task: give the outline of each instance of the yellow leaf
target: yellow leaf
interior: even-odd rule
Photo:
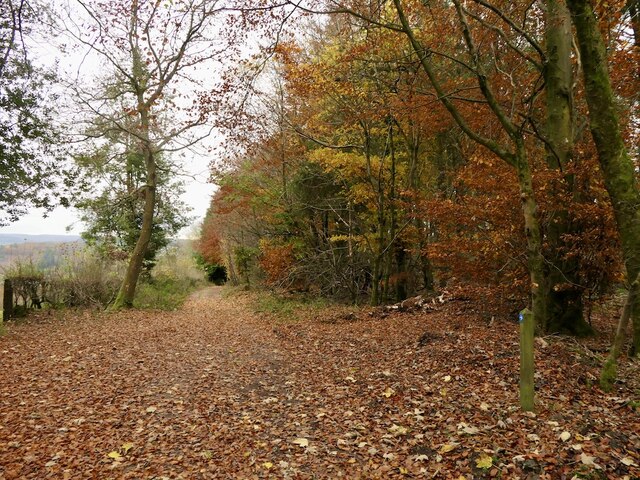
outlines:
[[[117,460],[121,458],[122,458],[119,452],[115,451],[111,451],[107,456],[112,459]]]
[[[134,446],[133,443],[129,442],[122,444],[121,448],[122,452],[126,455],[133,447]]]
[[[405,427],[400,425],[394,424],[389,428],[389,432],[392,433],[397,436],[405,435],[408,433],[408,429]]]
[[[447,453],[455,449],[456,446],[451,444],[443,444],[439,450],[440,453]]]
[[[390,398],[391,396],[395,394],[395,392],[392,388],[388,387],[383,391],[382,395],[386,397],[386,398]]]
[[[271,469],[273,466],[274,465],[270,462],[265,462],[261,465],[266,469]]]
[[[478,468],[487,469],[491,467],[493,462],[492,458],[488,455],[486,453],[482,453],[476,460],[476,467]]]
[[[408,470],[404,467],[399,467],[399,470],[401,474],[408,474]]]

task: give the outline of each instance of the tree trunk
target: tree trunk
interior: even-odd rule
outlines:
[[[572,85],[573,81],[571,56],[572,46],[572,38],[570,14],[563,0],[547,0],[545,39],[547,57],[545,71],[547,158],[547,164],[551,168],[565,173],[570,165],[574,144],[574,113],[572,97]],[[547,332],[562,332],[585,336],[594,332],[584,319],[582,295],[584,290],[578,286],[577,273],[579,269],[579,262],[575,259],[566,259],[562,250],[563,236],[572,232],[571,220],[566,208],[552,212],[546,233],[546,238],[549,249],[547,256],[549,266],[545,288],[545,295],[547,322],[543,327]],[[554,195],[568,193],[575,197],[575,187],[573,175],[564,173],[564,183]]]
[[[143,262],[152,234],[154,219],[156,191],[156,166],[153,154],[150,150],[145,153],[145,160],[147,171],[147,184],[144,191],[145,201],[141,228],[138,240],[130,258],[126,273],[118,293],[110,308],[114,310],[132,307],[139,277],[142,270]]]
[[[616,110],[615,101],[608,71],[605,45],[590,0],[568,0],[568,4],[576,31],[581,56],[586,96],[589,109],[590,125],[604,177],[606,188],[611,199],[623,250],[623,257],[629,282],[637,277],[640,267],[640,196],[633,162],[624,144]],[[634,329],[632,354],[637,354],[640,350],[640,305],[637,297],[631,310]]]
[[[617,360],[622,350],[624,344],[625,336],[629,320],[632,314],[633,307],[636,301],[640,287],[640,276],[637,276],[634,282],[630,285],[628,294],[619,322],[614,340],[610,350],[609,355],[602,370],[600,378],[600,384],[603,390],[607,391],[611,391],[617,375]]]
[[[138,239],[130,258],[126,273],[118,293],[110,308],[114,310],[132,307],[138,281],[151,238],[153,229],[156,203],[157,167],[154,148],[151,139],[151,108],[154,101],[145,99],[145,86],[147,82],[147,73],[139,50],[137,46],[137,14],[138,4],[135,0],[132,5],[130,40],[133,46],[132,53],[132,86],[137,96],[137,110],[140,117],[139,132],[140,145],[144,158],[146,173],[146,184],[144,190],[144,204],[141,228]]]
[[[418,234],[418,256],[422,275],[423,287],[426,291],[431,292],[435,291],[435,283],[432,264],[431,263],[426,250],[429,242],[429,232],[420,219],[420,215],[416,215],[413,222]],[[411,122],[408,134],[404,136],[409,155],[409,177],[408,186],[413,191],[417,191],[420,182],[419,167],[420,136],[417,132],[413,124]],[[405,254],[404,265],[409,261]],[[405,285],[405,289],[404,296],[408,295]],[[401,296],[403,292],[398,292],[397,297]]]
[[[531,171],[525,152],[523,143],[519,142],[516,160],[516,169],[520,191],[524,220],[527,245],[527,255],[530,280],[531,306],[537,329],[541,329],[546,323],[547,316],[545,295],[546,289],[545,264],[542,252],[542,238],[537,211],[537,204],[534,194]]]

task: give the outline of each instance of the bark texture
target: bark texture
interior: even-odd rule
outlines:
[[[571,57],[572,45],[571,18],[565,0],[547,0],[545,36],[547,58],[544,68],[545,79],[546,111],[547,161],[548,166],[563,173],[563,185],[559,186],[556,195],[568,195],[577,200],[574,178],[572,174],[567,173],[571,163],[574,145],[574,110],[572,89],[573,77]],[[543,329],[550,332],[562,332],[577,335],[584,335],[594,333],[584,319],[582,295],[584,290],[579,286],[577,275],[580,266],[576,259],[566,259],[563,250],[563,236],[573,231],[569,213],[565,208],[552,212],[546,230],[546,240],[549,245],[545,305],[547,322]]]
[[[636,278],[640,269],[640,194],[633,162],[624,143],[618,118],[615,101],[608,70],[605,44],[590,0],[569,0],[568,4],[576,31],[582,62],[586,97],[589,109],[590,127],[598,153],[599,161],[604,175],[605,185],[611,199],[623,250],[623,257],[629,282]],[[637,297],[631,309],[634,328],[632,354],[637,354],[640,349],[640,310]]]

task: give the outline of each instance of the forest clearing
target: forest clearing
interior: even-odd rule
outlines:
[[[334,478],[466,478],[585,478],[634,479],[640,474],[639,364],[635,361],[624,368],[614,391],[604,395],[597,385],[599,358],[609,339],[577,341],[568,337],[547,336],[536,342],[536,414],[518,409],[518,323],[494,320],[490,330],[472,303],[454,299],[428,311],[383,313],[378,310],[324,308],[302,311],[294,318],[255,313],[252,294],[220,295],[219,287],[210,287],[176,311],[131,311],[112,313],[55,313],[12,325],[0,340],[3,367],[0,373],[0,479],[82,479]]]

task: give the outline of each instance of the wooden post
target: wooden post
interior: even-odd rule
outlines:
[[[2,321],[4,322],[10,319],[13,315],[13,291],[11,281],[10,279],[4,279],[3,302],[3,310]]]
[[[522,411],[534,411],[534,337],[535,323],[534,314],[526,308],[519,313],[520,335],[520,403]]]

